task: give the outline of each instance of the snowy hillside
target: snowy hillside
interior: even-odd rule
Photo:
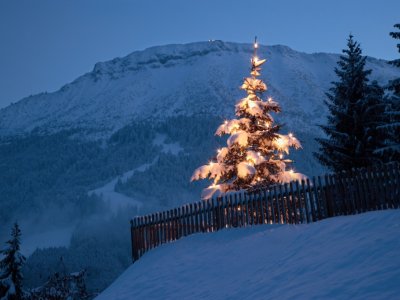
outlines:
[[[130,263],[129,220],[132,216],[166,209],[198,200],[206,182],[191,183],[190,178],[194,169],[208,161],[227,140],[214,136],[214,132],[224,119],[234,114],[234,104],[246,94],[238,88],[249,71],[252,45],[217,41],[155,47],[96,65],[93,70],[55,92],[31,96],[0,110],[0,243],[8,237],[8,229],[15,220],[19,220],[24,239],[22,246],[24,253],[29,254],[25,274],[25,284],[29,287],[40,286],[50,273],[57,271],[59,257],[63,256],[67,268],[72,272],[85,268],[88,272],[87,287],[92,291],[105,289]],[[324,95],[333,79],[338,54],[308,54],[295,51],[285,46],[261,46],[258,54],[268,59],[262,71],[262,78],[269,87],[267,93],[279,102],[284,112],[277,119],[285,124],[281,133],[294,132],[304,148],[291,154],[294,169],[309,176],[325,173],[312,154],[318,148],[314,139],[322,133],[316,125],[325,121]],[[367,65],[374,70],[370,79],[377,79],[383,84],[400,73],[384,61],[370,58]],[[98,255],[93,255],[92,249],[98,249]]]
[[[285,225],[270,225],[241,229],[225,230],[215,233],[194,235],[152,250],[131,266],[108,288],[96,300],[161,299],[397,299],[400,292],[400,258],[399,254],[400,242],[400,210],[390,210],[343,217],[337,217],[312,224],[291,226]]]
[[[133,53],[127,56],[96,64],[93,70],[53,93],[44,93],[26,98],[0,111],[0,135],[7,135],[29,131],[37,127],[49,131],[75,127],[85,128],[102,134],[123,127],[132,121],[150,118],[159,120],[168,116],[202,114],[211,114],[222,117],[233,114],[233,104],[244,95],[238,88],[243,77],[247,75],[252,48],[249,44],[228,43],[217,41],[155,47]],[[334,77],[334,68],[339,55],[322,53],[314,54],[301,53],[284,46],[260,47],[259,54],[268,60],[263,71],[263,78],[269,86],[269,92],[282,106],[284,111],[283,118],[289,129],[296,128],[307,131],[316,124],[324,121],[325,108],[322,102],[326,91]],[[373,69],[372,77],[383,83],[400,73],[384,61],[370,58],[368,67]]]

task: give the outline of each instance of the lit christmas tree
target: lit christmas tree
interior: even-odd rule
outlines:
[[[279,104],[270,98],[262,101],[262,95],[267,89],[266,84],[259,78],[261,67],[266,60],[257,58],[258,43],[255,39],[254,48],[254,54],[251,60],[251,77],[245,78],[241,88],[247,92],[247,96],[239,101],[235,107],[237,119],[227,120],[217,128],[216,135],[221,136],[227,134],[231,135],[227,141],[227,146],[217,150],[216,156],[206,165],[200,167],[194,171],[191,180],[212,179],[213,183],[207,188],[203,190],[202,199],[208,199],[232,191],[243,190],[252,191],[268,187],[276,183],[289,182],[303,177],[301,173],[296,173],[291,169],[287,170],[286,164],[293,162],[285,157],[289,152],[289,147],[301,148],[299,141],[290,133],[286,135],[279,134],[280,125],[275,124],[271,112],[277,113],[281,111]]]

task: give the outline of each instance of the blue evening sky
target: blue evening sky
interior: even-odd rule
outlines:
[[[0,0],[0,108],[18,100],[25,96],[45,91],[53,91],[82,74],[91,70],[96,62],[110,59],[152,46],[174,43],[184,43],[216,39],[238,42],[251,42],[256,34],[262,44],[282,44],[303,52],[332,52],[339,53],[345,46],[347,36],[351,32],[361,44],[364,54],[385,59],[392,59],[399,56],[395,48],[396,41],[390,38],[388,34],[393,28],[394,24],[400,22],[400,0],[377,1],[367,0],[277,0],[273,1],[199,0],[129,0]]]

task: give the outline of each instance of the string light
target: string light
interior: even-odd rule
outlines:
[[[286,180],[291,180],[298,174],[286,163],[293,163],[289,158],[289,147],[300,147],[298,141],[291,132],[281,135],[276,133],[280,128],[269,115],[268,111],[279,112],[279,106],[272,96],[261,97],[261,93],[267,89],[263,81],[259,79],[261,67],[266,60],[258,56],[259,45],[256,36],[253,42],[253,52],[250,57],[251,77],[245,78],[241,88],[246,91],[247,96],[236,104],[236,115],[244,119],[224,119],[221,127],[216,132],[231,135],[241,132],[247,134],[245,143],[238,143],[245,139],[240,135],[228,140],[228,147],[216,148],[218,154],[208,161],[208,165],[198,168],[193,175],[194,180],[206,178],[211,179],[210,192],[206,197],[218,191],[225,193],[235,190],[248,188],[252,186],[257,187],[263,187]],[[239,180],[239,171],[238,164],[242,164],[247,176],[244,180]],[[276,165],[277,170],[270,170],[269,164]],[[236,208],[240,211],[241,207]]]

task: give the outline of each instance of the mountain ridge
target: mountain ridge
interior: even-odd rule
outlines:
[[[233,104],[244,95],[238,88],[243,77],[247,76],[252,49],[251,45],[218,41],[149,47],[144,50],[133,52],[123,57],[96,63],[92,71],[84,74],[56,91],[49,93],[42,93],[24,98],[17,102],[0,110],[0,136],[28,133],[36,128],[52,132],[76,127],[94,131],[107,136],[134,120],[147,119],[161,119],[173,115],[211,114],[226,117],[233,116]],[[335,77],[333,70],[339,55],[335,54],[319,53],[309,54],[293,50],[287,46],[277,45],[273,46],[260,46],[259,55],[268,59],[262,74],[270,88],[271,94],[283,107],[282,120],[294,128],[308,127],[311,115],[306,110],[322,111],[317,121],[322,123],[326,110],[322,104],[325,92]],[[368,57],[368,66],[374,70],[372,77],[383,83],[399,74],[398,70],[388,65],[385,61]],[[300,112],[301,120],[289,116]]]

